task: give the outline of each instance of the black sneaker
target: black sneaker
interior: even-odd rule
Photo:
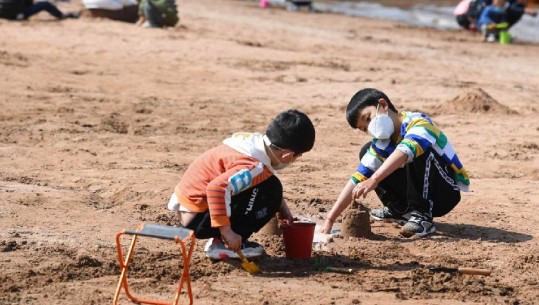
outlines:
[[[422,213],[416,212],[412,212],[410,217],[408,221],[404,225],[401,229],[400,234],[405,237],[410,237],[414,236],[423,237],[430,235],[436,232],[436,229],[433,223],[432,218]]]
[[[370,216],[374,219],[379,221],[396,222],[401,225],[402,225],[408,221],[408,215],[406,214],[401,214],[385,206],[382,208],[372,209],[370,212]]]

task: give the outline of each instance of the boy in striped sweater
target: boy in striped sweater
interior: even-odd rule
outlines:
[[[396,221],[403,225],[400,234],[406,237],[417,236],[422,237],[435,233],[436,229],[433,222],[433,217],[440,217],[451,211],[460,201],[460,191],[467,191],[470,182],[467,173],[446,136],[427,115],[415,112],[398,112],[386,95],[379,90],[368,88],[359,91],[353,96],[346,109],[346,118],[351,127],[367,133],[374,138],[362,148],[360,155],[360,162],[356,171],[342,190],[336,202],[328,214],[322,232],[329,233],[335,220],[352,201],[366,196],[373,189],[385,207],[371,210],[371,217],[377,220]]]
[[[265,252],[261,245],[248,241],[249,237],[276,216],[292,223],[293,217],[282,195],[282,186],[275,172],[286,167],[313,147],[315,139],[315,129],[310,119],[302,112],[295,110],[289,110],[278,115],[268,126],[264,135],[257,133],[236,133],[224,140],[222,144],[207,151],[194,160],[183,175],[170,200],[168,208],[177,212],[181,226],[193,229],[198,239],[210,239],[205,246],[206,255],[214,260],[239,257],[236,251],[241,250],[246,257],[261,257]]]

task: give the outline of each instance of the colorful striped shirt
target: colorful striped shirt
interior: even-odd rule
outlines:
[[[407,163],[412,162],[413,159],[423,154],[427,149],[431,148],[453,169],[456,182],[461,191],[467,191],[470,183],[468,175],[447,137],[427,115],[415,112],[402,112],[403,122],[401,126],[399,139],[396,144],[390,139],[383,140],[373,139],[372,143],[367,152],[361,159],[356,172],[351,176],[351,180],[356,184],[366,180],[378,169],[389,155],[396,149],[404,153],[407,157]]]
[[[247,136],[252,145],[246,149],[253,150],[252,156],[239,152],[242,148],[235,149],[225,144],[220,145],[207,151],[201,155],[191,164],[183,175],[175,190],[179,203],[190,211],[200,213],[209,210],[210,214],[212,227],[216,227],[230,225],[231,205],[231,197],[264,181],[274,173],[264,164],[270,161],[264,162],[254,157],[265,153],[261,134],[244,134],[240,136]],[[238,135],[236,139],[242,140]]]

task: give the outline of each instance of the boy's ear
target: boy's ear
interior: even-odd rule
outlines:
[[[389,114],[390,110],[391,110],[389,106],[389,102],[383,98],[380,98],[379,101],[379,103],[386,112],[387,110],[387,114]]]
[[[381,106],[385,109],[388,107],[388,103],[387,102],[384,98],[380,98],[379,101],[378,101]]]
[[[286,150],[288,151],[285,151],[282,155],[282,157],[283,159],[288,158],[292,159],[293,158],[295,153],[292,151]]]

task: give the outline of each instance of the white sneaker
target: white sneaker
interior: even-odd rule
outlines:
[[[287,2],[286,5],[286,10],[289,11],[299,11],[299,6],[294,3],[290,2]]]
[[[147,20],[142,24],[142,28],[156,28],[158,27],[152,24],[152,23]]]
[[[496,42],[497,40],[496,41],[496,37],[495,35],[491,33],[492,34],[488,34],[486,38],[486,41],[489,42]]]
[[[205,253],[206,251],[206,256],[213,260],[235,259],[239,259],[239,255],[235,252],[227,248],[220,238],[216,238],[209,239],[204,248]],[[255,242],[246,241],[242,243],[242,247],[241,251],[246,258],[257,258],[263,256],[265,252],[264,248],[259,244]]]

